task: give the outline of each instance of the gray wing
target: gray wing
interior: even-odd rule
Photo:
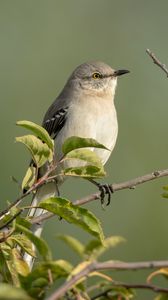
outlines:
[[[55,139],[57,135],[65,124],[68,110],[68,106],[66,105],[65,101],[60,101],[64,99],[58,99],[54,101],[54,102],[50,107],[47,112],[44,118],[42,125],[47,131],[52,138]],[[64,103],[64,105],[60,105],[63,103]]]

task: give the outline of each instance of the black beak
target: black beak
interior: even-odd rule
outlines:
[[[126,70],[118,70],[114,71],[114,72],[113,76],[117,76],[115,77],[123,75],[127,73],[130,73],[130,71]]]

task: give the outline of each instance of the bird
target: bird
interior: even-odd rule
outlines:
[[[107,162],[115,146],[118,134],[118,124],[117,115],[114,102],[114,98],[117,85],[117,78],[122,75],[130,72],[124,69],[115,70],[107,64],[101,61],[93,61],[91,62],[87,62],[77,66],[68,79],[59,95],[51,105],[45,114],[42,125],[46,130],[54,141],[55,160],[58,161],[62,156],[62,146],[66,139],[73,136],[76,136],[84,138],[92,138],[104,145],[108,149],[91,148],[99,157],[103,166]],[[32,203],[32,206],[37,206],[40,201],[50,197],[56,196],[58,191],[56,186],[60,186],[63,183],[65,178],[62,175],[57,177],[57,183],[51,182],[44,185],[37,190]],[[42,209],[34,209],[32,208],[29,214],[30,217],[38,216],[42,213]],[[34,232],[37,236],[41,236],[41,226],[36,225]],[[45,167],[42,167],[39,173],[41,177],[45,171]],[[72,162],[68,162],[68,159],[66,162],[66,167],[70,167]],[[106,188],[104,192],[108,192]],[[75,166],[78,166],[78,161]],[[98,184],[99,188],[102,185]]]

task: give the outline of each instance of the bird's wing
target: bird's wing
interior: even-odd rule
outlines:
[[[45,117],[42,125],[47,131],[52,138],[55,139],[55,138],[64,125],[66,121],[66,117],[68,109],[68,106],[67,106],[60,108],[57,110],[52,111],[52,113],[50,113],[46,116]]]

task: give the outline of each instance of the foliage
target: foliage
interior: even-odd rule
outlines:
[[[17,204],[11,205],[9,211],[2,213],[0,220],[0,241],[1,245],[0,250],[0,272],[1,276],[0,293],[0,300],[12,300],[17,299],[30,300],[37,299],[41,300],[46,298],[46,293],[52,288],[54,283],[60,284],[60,279],[64,279],[67,282],[89,267],[93,263],[98,260],[100,256],[110,249],[125,241],[121,236],[112,236],[105,238],[99,219],[90,211],[74,204],[68,199],[60,197],[54,197],[43,200],[38,205],[38,207],[64,219],[65,221],[78,227],[85,231],[94,238],[85,244],[82,243],[74,237],[69,235],[60,235],[56,237],[61,240],[76,253],[80,260],[78,264],[74,265],[70,262],[65,260],[53,260],[50,250],[46,242],[42,238],[35,236],[31,230],[32,219],[21,214],[27,209],[20,204],[24,195],[18,199]],[[100,148],[109,151],[106,147],[91,139],[76,137],[71,137],[65,141],[62,150],[63,154],[61,160],[57,162],[54,161],[54,143],[44,128],[32,122],[26,121],[20,121],[16,124],[31,131],[32,134],[27,135],[16,138],[16,141],[22,143],[30,152],[32,161],[22,182],[22,188],[27,190],[26,196],[34,192],[40,185],[57,178],[57,167],[61,172],[61,176],[75,176],[87,178],[99,178],[105,176],[105,172],[103,166],[99,157],[93,152],[93,148]],[[91,270],[88,275],[80,278],[74,284],[67,292],[67,299],[96,299],[129,299],[133,299],[135,295],[131,288],[127,288],[115,282],[111,276],[99,271]],[[81,167],[72,166],[71,168],[63,168],[63,163],[67,160],[80,160],[82,163]],[[155,275],[162,275],[168,279],[168,273],[167,269],[161,269],[152,273],[147,279],[149,284]],[[32,270],[27,262],[23,257],[23,253],[26,253],[33,257],[37,262]],[[38,169],[47,166],[46,173],[39,180],[38,175]],[[156,299],[167,299],[167,294],[159,294]],[[92,277],[96,277],[96,288],[90,278]]]

